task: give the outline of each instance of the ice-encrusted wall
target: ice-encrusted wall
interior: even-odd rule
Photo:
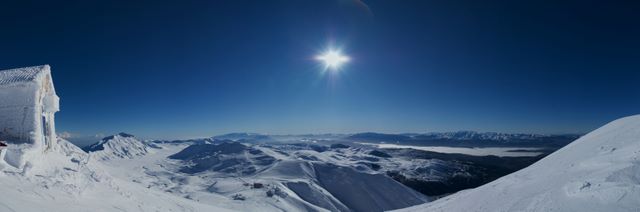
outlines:
[[[22,84],[22,85],[7,87],[0,87],[0,140],[4,140],[16,142],[23,141],[33,141],[33,134],[36,130],[35,120],[36,116],[35,100],[36,92],[33,84]]]
[[[35,147],[41,147],[50,148],[56,140],[54,115],[59,109],[59,99],[54,89],[49,66],[39,66],[15,69],[0,71],[0,140],[5,140],[10,143],[19,144],[26,143],[31,144]]]

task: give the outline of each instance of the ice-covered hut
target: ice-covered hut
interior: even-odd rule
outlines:
[[[59,98],[56,94],[52,79],[49,65],[38,66],[5,70],[0,71],[0,140],[8,141],[9,144],[31,144],[38,149],[46,150],[51,148],[56,139],[54,116],[55,112],[59,111]]]

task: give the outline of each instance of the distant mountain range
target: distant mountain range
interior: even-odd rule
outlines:
[[[234,141],[243,140],[277,140],[291,138],[336,139],[364,140],[377,141],[386,141],[391,142],[396,141],[419,140],[450,140],[469,141],[474,140],[478,141],[482,140],[487,141],[534,141],[560,137],[577,139],[581,134],[538,134],[516,133],[483,132],[469,131],[456,131],[454,132],[441,132],[419,133],[412,133],[392,134],[372,132],[367,132],[351,134],[312,134],[270,135],[255,133],[232,133],[215,136],[211,138],[218,140],[230,140]]]
[[[309,134],[269,135],[265,134],[241,132],[224,134],[206,138],[183,140],[155,140],[151,143],[176,143],[193,142],[205,144],[218,143],[228,141],[234,141],[252,143],[264,143],[279,142],[283,143],[302,142],[339,142],[343,141],[356,142],[392,143],[413,144],[432,146],[459,146],[472,147],[495,146],[546,146],[561,147],[579,138],[582,135],[576,134],[554,134],[550,135],[540,134],[510,133],[484,132],[468,131],[459,131],[455,132],[408,133],[396,134],[392,134],[369,132],[350,134]],[[103,147],[105,142],[116,137],[127,138],[134,136],[124,133],[120,133],[115,135],[107,137],[98,142],[88,146],[84,146],[83,149],[89,152]]]
[[[427,133],[421,134],[387,134],[370,132],[354,134],[346,137],[345,139],[362,142],[374,142],[397,143],[408,143],[426,145],[461,146],[494,146],[515,145],[544,146],[563,146],[579,138],[582,135],[574,134],[564,134],[552,135],[534,134],[512,133],[481,132],[469,131],[459,131],[457,132]]]
[[[271,140],[271,136],[255,133],[228,133],[230,134],[225,134],[212,137],[213,139],[220,140],[243,141],[241,140],[254,140],[252,141],[259,140]]]

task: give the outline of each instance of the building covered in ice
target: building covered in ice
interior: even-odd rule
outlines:
[[[0,140],[3,140],[10,144],[29,144],[34,149],[45,151],[51,148],[56,140],[54,116],[55,112],[59,111],[59,98],[56,94],[52,79],[49,65],[38,66],[5,70],[0,71]]]

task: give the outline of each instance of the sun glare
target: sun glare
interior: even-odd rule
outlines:
[[[338,70],[342,65],[350,60],[351,59],[347,56],[343,55],[340,51],[333,50],[329,50],[321,55],[317,56],[316,59],[321,61],[324,62],[326,68],[333,70]]]

